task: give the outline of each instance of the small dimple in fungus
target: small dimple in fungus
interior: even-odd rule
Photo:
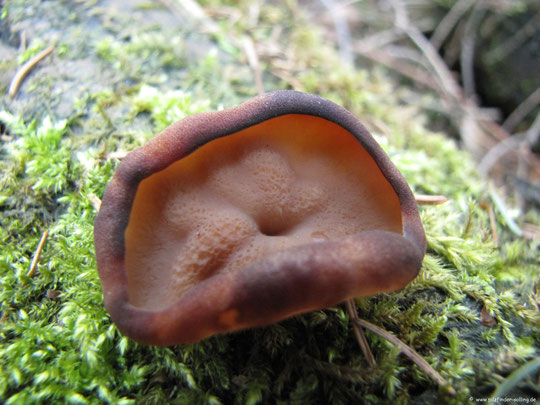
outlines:
[[[291,91],[278,91],[259,96],[237,107],[217,112],[197,114],[173,124],[142,147],[133,151],[121,162],[104,194],[100,211],[95,223],[95,246],[99,273],[103,287],[105,304],[113,320],[124,334],[142,343],[164,345],[191,343],[215,334],[270,324],[300,313],[332,306],[351,298],[391,291],[404,287],[418,274],[424,254],[426,242],[415,199],[403,177],[361,123],[345,109],[317,96]]]

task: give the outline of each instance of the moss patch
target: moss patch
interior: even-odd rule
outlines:
[[[0,400],[12,404],[64,402],[83,403],[324,403],[466,403],[469,397],[487,398],[508,375],[537,354],[539,335],[537,243],[516,238],[498,215],[496,224],[500,242],[495,246],[487,212],[481,206],[491,203],[490,194],[467,155],[442,135],[426,130],[421,109],[401,102],[408,90],[394,85],[381,71],[353,71],[340,65],[336,55],[302,17],[295,2],[286,2],[282,7],[262,6],[256,28],[249,29],[249,4],[239,8],[240,19],[235,22],[228,13],[216,14],[217,31],[202,34],[196,25],[158,25],[151,19],[164,11],[158,7],[135,7],[127,14],[97,7],[91,1],[50,13],[36,2],[36,12],[28,16],[19,1],[5,1],[2,21],[13,27],[30,25],[39,10],[44,24],[29,31],[47,43],[55,39],[54,32],[68,26],[75,33],[58,40],[56,55],[29,76],[14,101],[1,96],[0,203],[0,306]],[[122,154],[140,145],[169,123],[195,112],[231,106],[255,94],[254,77],[241,48],[244,36],[267,48],[269,56],[261,59],[266,90],[291,87],[325,96],[350,109],[369,127],[417,193],[443,193],[451,200],[442,206],[420,208],[428,239],[428,251],[420,276],[403,291],[358,300],[359,316],[388,330],[413,347],[452,383],[459,394],[451,399],[389,343],[367,332],[379,366],[373,370],[367,370],[344,308],[338,307],[298,316],[275,325],[212,338],[194,345],[163,348],[141,346],[120,335],[105,311],[95,261],[92,236],[96,205]],[[51,231],[34,278],[25,276],[43,231]],[[508,396],[538,396],[530,380],[522,379]],[[58,75],[58,66],[85,66],[97,75]],[[282,35],[271,41],[272,26],[282,24]],[[283,54],[269,52],[274,41],[282,47]],[[58,89],[73,89],[59,102]],[[539,221],[533,212],[528,219]]]

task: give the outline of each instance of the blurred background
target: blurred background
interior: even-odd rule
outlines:
[[[325,57],[354,71],[380,70],[398,91],[402,103],[421,108],[429,119],[428,126],[453,138],[472,155],[480,172],[494,182],[521,210],[540,205],[539,165],[540,137],[540,2],[536,0],[284,0],[277,1],[181,0],[131,1],[107,0],[101,1],[50,2],[46,8],[41,2],[4,1],[6,10],[11,6],[18,10],[3,19],[0,29],[0,52],[4,68],[0,72],[0,84],[7,88],[16,68],[17,52],[24,48],[23,56],[52,43],[60,43],[57,54],[74,56],[75,49],[79,51],[77,67],[69,63],[61,67],[65,76],[84,75],[90,80],[100,71],[87,56],[96,49],[100,58],[122,64],[121,45],[132,42],[131,47],[139,47],[140,67],[129,66],[132,77],[154,67],[154,76],[146,82],[169,80],[170,87],[188,88],[199,80],[212,80],[201,77],[204,68],[187,75],[183,58],[201,62],[211,51],[223,66],[222,78],[237,87],[226,95],[215,93],[211,97],[223,106],[236,101],[243,90],[246,96],[279,88],[291,88],[322,93],[329,89],[306,86],[304,79],[308,74],[325,71],[320,60]],[[156,41],[154,52],[159,58],[172,58],[159,65],[144,47],[144,41]],[[5,97],[2,104],[12,110],[25,103],[20,97],[9,103]],[[157,26],[169,35],[168,44],[158,41]],[[67,113],[70,99],[65,93],[59,111]],[[158,66],[176,70],[165,79]],[[73,95],[74,99],[97,86],[87,86]],[[141,25],[130,27],[127,16],[136,17]],[[314,52],[312,44],[320,40],[322,45]],[[230,72],[232,62],[237,63],[236,72]],[[68,96],[76,90],[64,88]],[[82,22],[83,14],[89,12],[88,19]],[[325,52],[325,46],[338,52]]]

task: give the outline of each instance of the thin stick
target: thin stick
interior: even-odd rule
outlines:
[[[251,38],[246,36],[243,41],[244,51],[248,60],[248,62],[254,73],[254,76],[256,88],[259,95],[264,93],[264,88],[262,78],[262,74],[261,70],[258,56],[256,51],[255,46]]]
[[[452,7],[450,10],[441,21],[435,30],[430,40],[435,49],[439,50],[443,43],[450,33],[451,31],[461,18],[474,3],[469,0],[458,0]]]
[[[269,72],[278,78],[282,80],[292,87],[294,90],[298,90],[299,91],[304,88],[303,87],[303,86],[299,80],[289,73],[284,70],[280,70],[272,69]]]
[[[535,119],[530,127],[526,132],[526,136],[528,144],[532,146],[539,142],[540,142],[540,113],[538,113]]]
[[[492,236],[493,241],[496,247],[497,246],[499,245],[499,241],[498,236],[496,225],[496,220],[494,211],[493,206],[492,204],[488,204],[487,209],[488,215],[489,217]]]
[[[537,372],[540,368],[540,358],[536,357],[515,370],[500,384],[492,395],[488,400],[490,403],[492,399],[495,403],[497,398],[503,398],[514,389],[515,389],[519,382],[530,376],[533,377]]]
[[[495,246],[498,246],[498,235],[496,225],[496,219],[493,204],[485,201],[481,201],[483,202],[480,202],[480,207],[485,211],[488,213],[489,220],[490,224],[491,236]]]
[[[540,12],[537,12],[529,21],[518,30],[510,35],[507,40],[503,42],[498,46],[489,51],[485,56],[487,61],[494,64],[508,57],[513,52],[518,49],[537,33],[538,25],[540,22]]]
[[[535,107],[540,103],[540,86],[535,91],[528,96],[507,118],[502,125],[503,128],[509,132],[512,132]]]
[[[467,212],[467,217],[464,229],[461,235],[461,238],[464,239],[467,237],[470,231],[472,224],[473,211],[473,207],[470,205],[469,204],[468,214]]]
[[[45,230],[42,235],[37,248],[30,266],[28,271],[26,275],[29,278],[33,277],[35,273],[40,256],[42,250],[47,239],[48,235],[48,230]],[[23,284],[24,286],[24,281]]]
[[[505,204],[501,198],[497,194],[494,187],[490,183],[489,188],[489,193],[494,206],[499,212],[503,217],[509,229],[515,234],[521,237],[523,233],[517,224],[514,220],[510,215],[508,210]]]
[[[15,96],[23,80],[34,67],[54,50],[54,46],[50,46],[36,55],[32,58],[22,65],[16,73],[11,82],[8,93],[11,99]]]
[[[395,25],[398,29],[403,31],[419,49],[424,55],[432,67],[445,92],[455,100],[461,100],[461,91],[454,79],[449,69],[439,55],[431,43],[422,33],[419,29],[411,24],[408,17],[405,6],[401,0],[390,0],[390,3],[394,9],[395,13]]]
[[[387,52],[383,52],[376,50],[372,50],[365,52],[361,52],[362,56],[383,64],[395,71],[421,84],[429,87],[435,91],[440,92],[440,88],[430,77],[425,75],[424,71],[408,63],[398,60],[391,56]]]
[[[25,51],[27,47],[27,38],[26,31],[22,30],[20,34],[20,41],[19,52],[21,53]]]
[[[353,320],[359,320],[358,316],[353,299],[348,299],[350,300],[345,301],[346,308],[350,318],[353,322],[353,330],[359,345],[370,368],[375,367],[376,365],[376,361],[368,343],[362,328]]]
[[[471,16],[467,20],[465,27],[465,31],[461,41],[460,63],[462,75],[464,92],[467,98],[471,98],[476,96],[476,87],[474,73],[474,55],[476,44],[476,36],[479,24],[486,12],[486,9],[481,8],[482,3],[480,0],[473,8]]]
[[[448,391],[450,395],[455,395],[456,393],[455,389],[424,359],[413,349],[400,340],[383,329],[362,319],[357,318],[353,318],[352,321],[360,326],[365,328],[376,334],[398,347],[404,355],[405,354],[410,359],[431,378],[442,387],[445,387]]]
[[[448,201],[447,197],[443,195],[432,195],[414,194],[415,198],[418,204],[427,205],[437,205],[442,204]]]
[[[403,33],[399,33],[394,29],[388,29],[376,33],[362,38],[361,42],[359,41],[353,44],[353,49],[355,52],[363,54],[382,49],[387,45],[394,43],[401,39],[406,35]]]
[[[509,137],[499,142],[489,149],[482,158],[480,162],[477,167],[479,172],[487,176],[494,165],[499,162],[502,158],[504,156],[509,152],[517,149],[520,145],[524,141],[523,136],[515,135],[516,136]]]

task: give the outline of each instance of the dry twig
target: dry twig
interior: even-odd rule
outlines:
[[[386,52],[375,50],[371,50],[362,53],[363,56],[376,62],[381,63],[393,70],[409,78],[422,85],[427,86],[433,90],[439,92],[440,90],[436,83],[422,71],[410,64],[394,58]]]
[[[467,98],[471,98],[476,97],[476,87],[474,75],[474,56],[476,41],[477,26],[483,18],[486,12],[486,9],[482,7],[482,1],[479,1],[474,5],[473,10],[465,25],[465,32],[461,39],[461,54],[460,61],[464,93]]]
[[[490,196],[495,208],[496,208],[504,219],[506,224],[511,231],[518,236],[522,236],[523,232],[522,231],[514,220],[511,216],[505,204],[501,198],[497,194],[494,187],[490,184],[489,188]]]
[[[353,46],[353,50],[358,53],[363,54],[382,49],[385,46],[395,42],[400,39],[402,39],[404,35],[403,33],[399,33],[394,29],[387,29],[389,30],[384,30],[371,35],[364,38],[360,41],[355,42]]]
[[[403,0],[389,0],[395,12],[395,28],[405,33],[409,38],[422,53],[438,79],[442,101],[447,105],[450,115],[461,134],[461,138],[466,149],[477,158],[482,158],[493,145],[509,137],[506,130],[493,121],[493,117],[486,116],[472,98],[474,94],[474,79],[471,72],[473,54],[471,50],[474,46],[474,42],[465,41],[463,53],[465,58],[464,65],[467,93],[465,98],[461,88],[448,67],[444,62],[431,42],[427,40],[420,30],[410,22]],[[474,31],[474,22],[480,20],[485,12],[486,2],[480,2],[475,5],[476,12],[467,22],[470,32]]]
[[[493,206],[492,204],[485,202],[480,202],[480,207],[485,210],[488,214],[490,223],[491,234],[493,242],[494,242],[495,246],[498,246],[499,242],[497,229],[496,226],[496,220],[494,211]]]
[[[442,45],[445,40],[448,36],[451,31],[462,17],[474,3],[469,0],[458,0],[452,7],[450,10],[440,22],[430,39],[431,42],[434,48],[438,50]]]
[[[540,12],[537,12],[523,27],[513,34],[508,36],[508,39],[498,46],[487,53],[486,58],[495,62],[505,59],[507,57],[526,42],[532,36],[536,35],[540,21]]]
[[[540,143],[540,113],[538,113],[535,119],[530,127],[526,132],[526,140],[528,144],[532,146],[538,143]]]
[[[540,104],[540,86],[524,100],[508,117],[504,122],[502,126],[506,131],[511,132],[517,127],[530,112]]]
[[[512,136],[514,137],[509,137],[499,142],[489,149],[487,153],[483,157],[478,166],[478,171],[483,174],[487,176],[494,165],[499,162],[501,158],[509,152],[516,149],[523,141],[523,136]]]
[[[450,71],[433,46],[426,38],[418,28],[410,23],[405,6],[401,0],[389,0],[395,12],[395,24],[396,28],[404,32],[424,55],[432,67],[436,75],[440,81],[442,87],[449,96],[456,100],[461,99],[461,91],[454,79]]]
[[[36,55],[21,66],[13,78],[9,87],[8,94],[10,98],[13,98],[16,94],[23,80],[34,67],[54,50],[54,46],[50,46]]]
[[[440,386],[446,388],[450,395],[454,395],[457,393],[454,389],[435,369],[412,348],[385,330],[367,321],[357,318],[351,320],[361,327],[365,328],[383,338],[396,346],[431,378]]]
[[[368,364],[371,368],[376,366],[376,361],[372,352],[370,348],[362,328],[353,320],[359,320],[355,305],[355,304],[353,299],[348,299],[345,303],[347,311],[352,322],[353,328],[354,333],[360,347]]]
[[[42,235],[35,253],[26,276],[26,277],[30,278],[34,276],[37,266],[41,253],[42,250],[47,239],[49,232],[48,230],[45,230]],[[22,282],[23,286],[26,283]]]
[[[27,47],[27,37],[26,32],[25,30],[21,30],[20,35],[20,41],[19,52],[21,53],[25,51]]]
[[[254,73],[255,84],[259,95],[264,93],[264,89],[262,77],[262,72],[260,66],[259,59],[256,51],[255,46],[251,38],[245,35],[243,42],[244,51],[246,55],[248,62]]]
[[[442,204],[448,201],[447,197],[443,195],[431,195],[415,194],[415,198],[418,204],[427,205],[437,205]]]

